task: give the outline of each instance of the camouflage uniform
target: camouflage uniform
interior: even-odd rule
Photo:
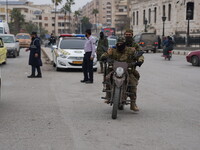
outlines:
[[[130,64],[130,63],[139,61],[143,62],[144,60],[144,56],[136,57],[137,53],[137,50],[133,47],[128,47],[126,46],[123,52],[119,52],[117,49],[111,48],[107,52],[102,55],[102,59],[104,57],[108,58],[108,57],[112,59],[117,61],[126,62]],[[137,94],[136,96],[137,91],[138,79],[139,78],[135,76],[135,66],[131,66],[132,70],[129,71],[129,75],[130,77],[129,82],[131,86],[130,91],[130,92],[135,94],[130,95],[130,97],[131,101],[132,99],[131,105],[131,109],[137,111],[140,109],[136,108],[138,109],[134,108],[137,107],[136,104],[136,100]]]
[[[135,44],[134,40],[130,41],[129,42],[127,41],[125,42],[127,47],[133,47],[137,50],[135,51],[140,51],[140,47],[136,42]],[[133,73],[138,80],[140,79],[140,75],[138,71],[136,70],[135,69],[134,73]],[[141,57],[138,57],[136,61],[140,61],[143,62],[144,60],[144,56],[139,56]],[[127,32],[132,34],[133,37],[133,30],[129,29],[128,28],[125,32],[126,34]]]
[[[97,59],[100,63],[100,68],[102,73],[103,71],[103,64],[100,60],[101,55],[105,52],[106,49],[107,51],[108,47],[108,42],[107,38],[104,37],[103,39],[100,38],[98,42],[97,51]]]

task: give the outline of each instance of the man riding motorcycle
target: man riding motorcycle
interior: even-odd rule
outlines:
[[[138,51],[140,51],[140,48],[138,44],[134,42],[133,37],[133,30],[129,29],[127,29],[124,34],[126,46],[129,47],[133,47]],[[134,72],[135,77],[139,80],[140,76],[139,72],[136,70]],[[144,59],[142,55],[140,59]]]
[[[132,94],[130,95],[131,103],[130,109],[134,111],[139,111],[139,109],[136,104],[136,102],[138,79],[134,74],[135,70],[136,70],[136,66],[138,66],[140,67],[144,61],[144,57],[141,55],[143,54],[142,52],[140,56],[139,54],[138,56],[139,50],[137,50],[133,47],[127,47],[125,41],[126,40],[122,37],[119,37],[117,41],[116,48],[111,48],[101,56],[101,60],[106,60],[104,59],[110,58],[117,61],[126,62],[130,65],[131,65],[131,70],[129,70],[129,77],[130,75],[129,83],[131,87],[130,92],[134,94]],[[107,92],[106,95],[107,99],[110,99],[110,93]],[[108,100],[107,102],[109,102]]]

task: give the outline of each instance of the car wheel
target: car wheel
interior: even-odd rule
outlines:
[[[56,71],[61,71],[61,68],[57,67],[57,63],[56,65],[55,63]],[[57,60],[56,61],[58,64]]]
[[[13,58],[16,58],[17,54],[17,51],[15,51],[14,55],[13,53]]]
[[[6,59],[5,61],[1,64],[6,64]]]
[[[199,64],[199,58],[197,56],[193,56],[191,60],[192,65],[195,66],[199,66],[200,62]]]
[[[17,55],[18,57],[20,53],[20,49],[17,53]]]
[[[58,68],[56,65],[56,71],[61,71],[61,68]]]
[[[156,47],[153,51],[153,53],[156,53],[157,52]]]

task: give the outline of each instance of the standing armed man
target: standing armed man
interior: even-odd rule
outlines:
[[[91,31],[92,30],[88,29],[85,31],[85,35],[87,39],[87,40],[84,47],[85,54],[84,55],[82,67],[84,76],[84,79],[80,81],[83,83],[88,83],[86,84],[93,83],[93,60],[95,56],[95,41],[94,37],[91,36]]]
[[[100,59],[101,56],[105,51],[106,50],[108,49],[108,39],[105,37],[103,32],[100,32],[100,37],[98,42],[97,51],[97,60],[99,61],[100,65],[100,72],[98,73],[103,73],[103,67],[104,69],[103,63]]]

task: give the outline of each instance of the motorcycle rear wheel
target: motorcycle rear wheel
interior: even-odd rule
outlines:
[[[114,91],[113,100],[113,106],[112,115],[112,119],[116,119],[117,117],[117,113],[119,104],[120,96],[120,88],[116,87],[115,87]]]

